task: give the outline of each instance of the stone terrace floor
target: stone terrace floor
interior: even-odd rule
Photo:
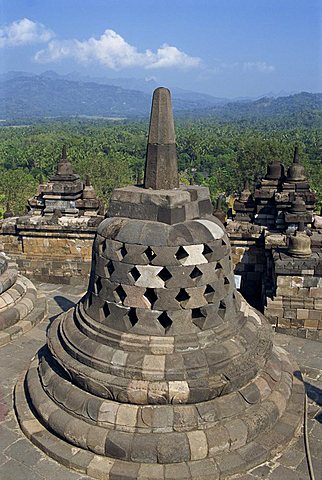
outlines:
[[[45,333],[50,320],[56,317],[62,310],[66,311],[79,299],[83,292],[83,288],[48,284],[38,284],[39,290],[47,295],[49,306],[49,319],[0,349],[0,480],[88,480],[88,476],[68,470],[45,455],[24,437],[19,428],[13,411],[12,400],[13,389],[18,377],[26,370],[32,357],[45,342]],[[305,377],[306,387],[309,399],[309,419],[308,426],[310,446],[316,480],[322,479],[322,344],[308,340],[285,335],[276,335],[277,344],[283,347],[294,355],[298,362]],[[260,479],[279,480],[309,480],[303,438],[294,444],[280,457],[262,465],[245,474],[233,477],[239,480],[256,480]]]

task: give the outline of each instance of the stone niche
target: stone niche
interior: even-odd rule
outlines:
[[[7,252],[17,263],[19,270],[25,275],[40,281],[69,284],[83,282],[87,282],[91,264],[92,245],[98,225],[104,219],[102,205],[96,196],[95,192],[88,179],[84,183],[78,175],[74,174],[70,163],[66,157],[66,149],[63,147],[62,158],[59,162],[56,174],[49,177],[48,183],[40,185],[36,196],[28,201],[28,213],[20,217],[10,217],[0,222],[0,249]]]

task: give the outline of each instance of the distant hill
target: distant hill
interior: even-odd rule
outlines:
[[[91,82],[89,77],[82,77],[75,73],[63,76],[51,71],[38,75],[21,72],[10,72],[0,75],[0,119],[9,121],[29,119],[37,119],[74,116],[116,118],[147,117],[150,110],[152,90],[157,86],[153,80],[133,79],[97,79]],[[281,118],[288,115],[321,116],[322,112],[322,94],[303,93],[275,98],[271,97],[264,97],[257,100],[248,100],[230,101],[195,92],[173,88],[172,92],[174,109],[178,116],[185,116],[213,118],[224,121],[255,120],[273,117]],[[110,85],[108,81],[113,81],[120,85]]]
[[[126,79],[118,85],[113,85],[91,81],[87,77],[79,80],[71,79],[73,74],[62,76],[50,71],[40,75],[24,74],[24,72],[11,72],[0,75],[0,118],[4,119],[82,116],[124,117],[147,116],[150,110],[151,100],[151,94],[156,85],[153,80],[146,87],[146,91],[126,88],[120,85],[135,85],[139,87],[139,80]],[[173,106],[175,111],[192,111],[212,106],[224,100],[198,93],[182,90],[173,93]]]
[[[264,97],[254,101],[248,101],[230,102],[222,106],[218,106],[207,109],[199,114],[210,116],[217,116],[222,119],[232,120],[247,119],[261,119],[271,117],[290,115],[307,111],[322,111],[322,93],[312,93],[302,92],[295,94],[276,98],[270,97]]]

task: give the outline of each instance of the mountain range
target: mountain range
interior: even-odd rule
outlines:
[[[111,79],[82,76],[77,73],[61,75],[51,71],[38,75],[25,72],[10,72],[0,75],[0,119],[4,121],[11,121],[15,119],[33,119],[63,117],[93,117],[116,118],[146,117],[149,113],[151,101],[151,93],[157,86],[156,82],[152,79],[120,78]],[[321,111],[322,94],[302,93],[274,98],[273,94],[257,99],[240,99],[230,100],[226,98],[219,98],[209,95],[171,87],[174,111],[179,115],[210,116],[225,120],[244,118],[252,118],[291,114],[308,110]]]

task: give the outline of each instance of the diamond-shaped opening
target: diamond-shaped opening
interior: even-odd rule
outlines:
[[[225,240],[223,239],[221,240],[222,246],[226,246],[227,244]]]
[[[122,286],[123,285],[119,285],[115,290],[116,293],[119,298],[120,302],[123,303],[127,295],[125,291]]]
[[[164,311],[158,318],[159,323],[160,323],[165,330],[166,333],[170,328],[172,324],[173,323],[171,319],[168,315],[166,311]]]
[[[229,285],[230,283],[229,279],[226,277],[224,279],[224,285]]]
[[[218,313],[222,319],[223,318],[224,318],[226,311],[226,305],[225,301],[221,300],[219,306]]]
[[[107,243],[105,239],[100,245],[100,252],[103,253],[106,251]]]
[[[95,288],[94,286],[95,292],[98,296],[103,287],[101,278],[98,278],[95,283]]]
[[[144,294],[144,297],[150,302],[151,306],[153,305],[158,298],[153,288],[147,288]]]
[[[181,288],[179,292],[176,297],[175,297],[178,302],[181,302],[189,300],[190,296],[186,291],[184,288]]]
[[[150,263],[156,256],[156,255],[152,249],[151,247],[147,247],[147,248],[144,252],[145,255],[148,259]]]
[[[165,282],[172,278],[172,275],[166,267],[164,267],[157,275]]]
[[[220,263],[218,261],[216,264],[215,270],[219,270],[223,268],[222,267]]]
[[[135,281],[137,281],[140,277],[141,275],[138,269],[134,266],[130,271],[131,272],[129,272],[134,280]]]
[[[197,267],[195,267],[190,274],[189,277],[193,279],[201,277],[202,273],[202,271]]]
[[[128,253],[126,248],[124,244],[123,245],[119,251],[121,258],[121,259],[125,259],[124,258],[127,254]]]
[[[210,257],[213,252],[213,250],[206,244],[204,244],[204,248],[202,253],[205,257],[208,261]]]
[[[189,255],[187,251],[181,246],[180,246],[177,251],[175,255],[175,256],[177,259],[178,260],[183,260],[183,259],[188,257]]]
[[[206,299],[208,303],[212,303],[214,298],[215,290],[212,286],[208,284],[205,289],[204,293],[205,299]]]
[[[105,302],[102,308],[105,318],[106,316],[107,318],[110,314],[110,310],[108,304]]]
[[[191,310],[192,319],[192,323],[199,327],[201,330],[206,320],[206,316],[202,311],[200,308],[195,308]]]
[[[134,308],[130,308],[130,310],[128,316],[130,322],[133,328],[135,325],[139,320],[136,313],[136,309]]]
[[[112,261],[110,260],[109,260],[106,265],[106,269],[110,276],[111,274],[112,276],[112,274],[115,270],[115,268]]]

